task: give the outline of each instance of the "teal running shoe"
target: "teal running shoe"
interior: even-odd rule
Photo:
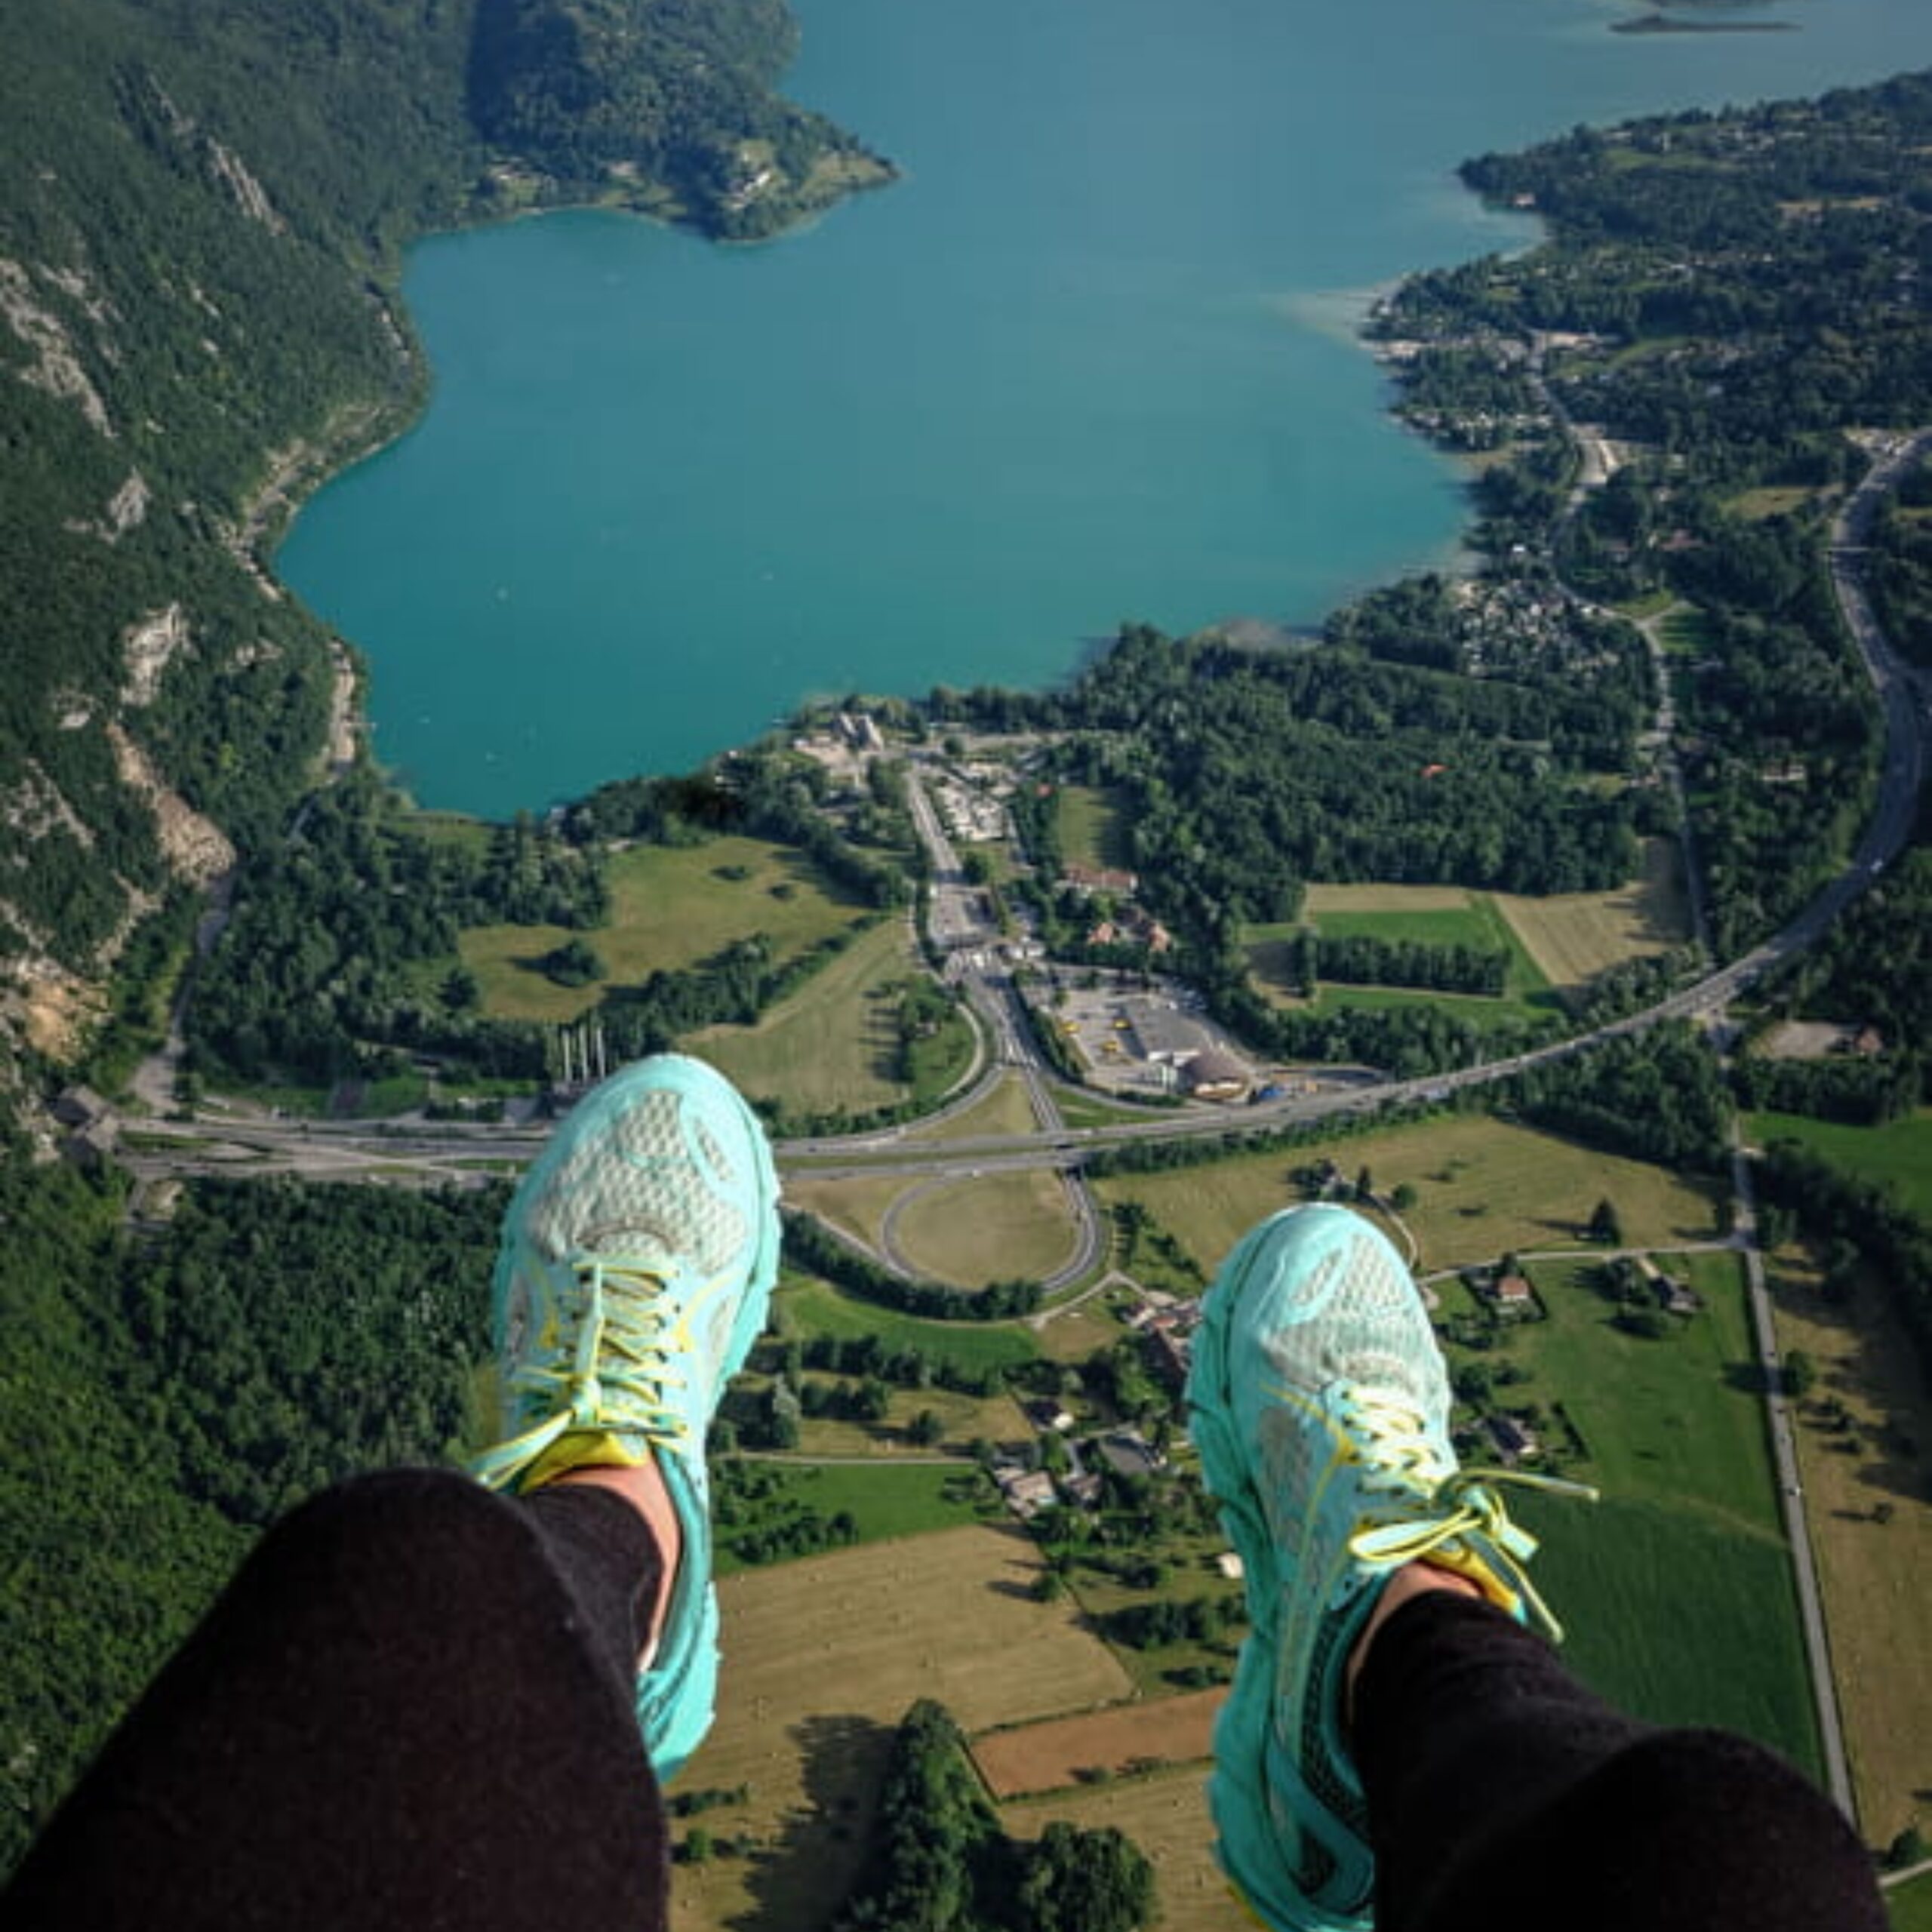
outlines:
[[[1389,1575],[1417,1558],[1463,1575],[1511,1615],[1556,1627],[1522,1571],[1536,1541],[1509,1521],[1491,1485],[1503,1480],[1589,1494],[1549,1478],[1461,1471],[1446,1431],[1451,1392],[1420,1294],[1395,1250],[1373,1225],[1344,1208],[1319,1205],[1284,1211],[1251,1231],[1229,1255],[1205,1298],[1187,1386],[1192,1433],[1228,1533],[1242,1559],[1251,1628],[1217,1729],[1210,1796],[1223,1871],[1251,1912],[1282,1932],[1355,1932],[1371,1924],[1374,1872],[1363,1792],[1349,1752],[1343,1700],[1347,1660]]]
[[[675,1774],[709,1730],[715,1702],[718,1619],[712,1571],[706,1435],[721,1395],[764,1325],[779,1257],[778,1184],[762,1126],[726,1079],[700,1061],[666,1054],[627,1066],[582,1100],[525,1177],[508,1211],[494,1283],[494,1331],[502,1374],[505,1440],[475,1460],[472,1472],[491,1487],[528,1491],[577,1468],[657,1463],[678,1515],[683,1545],[661,1635],[637,1690],[637,1711],[648,1751],[660,1779]]]

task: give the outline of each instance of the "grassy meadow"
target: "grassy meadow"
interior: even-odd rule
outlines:
[[[1887,1889],[1885,1897],[1893,1932],[1932,1932],[1932,1872],[1925,1873],[1904,1884]]]
[[[1638,879],[1611,891],[1534,897],[1501,894],[1494,895],[1495,905],[1552,985],[1563,989],[1581,986],[1611,967],[1684,944],[1690,937],[1690,915],[1683,881],[1681,855],[1675,840],[1658,837],[1644,841],[1643,872]]]
[[[972,1469],[928,1460],[876,1465],[763,1462],[759,1468],[778,1478],[780,1492],[760,1506],[761,1517],[780,1515],[786,1502],[810,1508],[826,1519],[843,1511],[853,1517],[860,1545],[961,1528],[978,1521],[978,1500],[986,1485]],[[714,1565],[720,1577],[746,1570],[729,1547],[734,1531],[720,1518]]]
[[[1657,1340],[1629,1335],[1614,1324],[1617,1309],[1590,1283],[1591,1263],[1535,1264],[1531,1272],[1548,1318],[1514,1326],[1503,1347],[1478,1358],[1492,1367],[1506,1359],[1528,1373],[1506,1392],[1509,1401],[1561,1406],[1588,1451],[1574,1472],[1604,1492],[1596,1505],[1534,1496],[1510,1504],[1546,1540],[1532,1577],[1569,1629],[1568,1655],[1583,1677],[1619,1704],[1653,1720],[1729,1725],[1773,1746],[1815,1773],[1820,1763],[1788,1546],[1783,1536],[1740,1265],[1734,1255],[1680,1257],[1672,1271],[1686,1275],[1706,1305]]]
[[[874,1334],[890,1348],[914,1347],[935,1362],[946,1361],[974,1374],[1010,1367],[1035,1358],[1039,1351],[1029,1331],[1022,1324],[943,1322],[910,1317],[854,1298],[815,1277],[789,1273],[780,1284],[777,1306],[782,1331],[850,1340]]]
[[[912,1270],[949,1285],[973,1288],[998,1280],[1049,1273],[1069,1260],[1076,1236],[1063,1183],[1057,1174],[1044,1168],[988,1172],[955,1179],[920,1174],[873,1176],[860,1179],[820,1179],[805,1171],[787,1176],[786,1198],[880,1253],[890,1229],[893,1249]]]
[[[1608,1155],[1538,1131],[1478,1115],[1434,1121],[1166,1173],[1114,1176],[1095,1183],[1103,1201],[1140,1201],[1208,1274],[1250,1225],[1303,1197],[1291,1172],[1331,1155],[1351,1179],[1366,1164],[1382,1192],[1407,1181],[1419,1198],[1402,1218],[1420,1244],[1422,1272],[1493,1260],[1503,1252],[1578,1247],[1596,1201],[1607,1196],[1616,1204],[1626,1238],[1633,1245],[1668,1247],[1717,1238],[1717,1204],[1712,1189],[1649,1164]]]
[[[1253,926],[1246,935],[1250,968],[1265,995],[1283,1004],[1293,1002],[1284,970],[1288,943],[1303,924],[1328,937],[1440,946],[1460,945],[1509,953],[1510,963],[1506,992],[1497,998],[1324,985],[1317,1003],[1386,1005],[1426,1002],[1451,1007],[1480,1023],[1486,1014],[1503,1017],[1549,1006],[1552,992],[1579,987],[1610,967],[1684,943],[1690,928],[1677,848],[1671,839],[1646,841],[1641,877],[1613,891],[1534,897],[1441,885],[1316,884],[1307,888],[1301,923]]]
[[[1077,785],[1063,786],[1056,800],[1056,828],[1064,863],[1094,869],[1125,868],[1128,864],[1116,795],[1108,789]]]
[[[998,1280],[1047,1275],[1069,1262],[1078,1239],[1064,1183],[1057,1172],[1037,1168],[992,1173],[963,1180],[944,1180],[915,1186],[903,1197],[891,1223],[894,1242],[905,1260],[920,1272],[954,1285],[976,1288]]]
[[[1760,1112],[1747,1116],[1745,1126],[1752,1143],[1761,1146],[1778,1139],[1795,1139],[1844,1171],[1892,1187],[1902,1204],[1920,1217],[1932,1220],[1932,1109],[1921,1109],[1910,1115],[1876,1128],[1843,1125],[1795,1115]]]
[[[869,916],[849,893],[819,873],[802,854],[789,848],[747,837],[726,836],[691,848],[633,847],[610,860],[611,913],[606,926],[580,935],[559,927],[505,925],[474,928],[459,935],[460,956],[478,980],[484,1011],[492,1017],[558,1023],[574,1020],[595,1004],[608,983],[637,984],[654,971],[688,968],[755,932],[768,935],[781,956],[792,956]],[[556,986],[537,963],[572,936],[586,938],[606,966],[607,980],[577,989]]]
[[[717,1064],[749,1097],[776,1100],[793,1112],[826,1112],[841,1107],[855,1113],[897,1103],[912,1091],[898,1077],[897,988],[921,968],[904,925],[894,919],[873,928],[750,1026],[717,1025],[692,1034],[686,1043],[691,1051]]]
[[[1038,1126],[1025,1086],[1017,1075],[1008,1074],[1002,1077],[984,1097],[972,1106],[937,1123],[909,1128],[903,1138],[912,1142],[940,1142],[991,1136],[1032,1133]]]
[[[1813,1399],[1801,1407],[1797,1446],[1814,1550],[1820,1571],[1838,1694],[1860,1818],[1867,1839],[1881,1846],[1912,1822],[1932,1823],[1924,1793],[1932,1784],[1932,1648],[1925,1640],[1927,1579],[1932,1577],[1932,1495],[1925,1482],[1926,1458],[1932,1451],[1932,1404],[1909,1337],[1888,1304],[1883,1282],[1867,1279],[1850,1300],[1832,1301],[1819,1292],[1816,1272],[1797,1252],[1780,1251],[1771,1270],[1779,1346],[1807,1354],[1817,1370]],[[1844,1426],[1820,1406],[1827,1401],[1843,1405]]]

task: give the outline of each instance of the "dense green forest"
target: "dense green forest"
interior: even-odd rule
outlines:
[[[1875,614],[1895,648],[1916,666],[1932,666],[1932,460],[1921,460],[1905,478],[1894,498],[1881,506],[1869,534],[1869,581]]]
[[[70,1170],[30,1171],[15,1159],[0,1166],[0,1285],[11,1331],[7,1370],[0,1377],[0,1564],[9,1581],[0,1598],[0,1872],[9,1868],[99,1740],[277,1511],[330,1480],[361,1468],[441,1460],[467,1425],[472,1370],[485,1352],[488,1281],[502,1190],[427,1198],[385,1189],[204,1182],[185,1191],[169,1226],[130,1234],[117,1188],[91,1185]]]
[[[1932,1066],[1928,1066],[1925,1041],[1932,1036],[1932,847],[1921,838],[1767,992],[1754,1034],[1762,1035],[1779,1020],[1794,1017],[1831,1020],[1875,1035],[1867,1054],[1783,1061],[1747,1053],[1736,1071],[1740,1098],[1749,1106],[1806,1114],[1862,1125],[1888,1120],[1932,1100]]]
[[[1638,870],[1638,832],[1656,829],[1657,794],[1629,785],[1652,686],[1642,641],[1627,625],[1595,626],[1589,653],[1478,678],[1374,645],[1390,620],[1380,604],[1332,624],[1327,639],[1261,653],[1204,637],[1175,641],[1147,626],[1130,626],[1068,690],[1049,694],[935,692],[928,702],[935,721],[1059,734],[1043,769],[1060,780],[1107,789],[1116,799],[1141,897],[1180,941],[1177,968],[1206,993],[1220,1017],[1257,1047],[1295,1058],[1361,1061],[1407,1074],[1466,1064],[1536,1044],[1560,1027],[1560,1016],[1499,1016],[1486,1025],[1433,1006],[1287,1014],[1269,1007],[1250,981],[1243,941],[1247,924],[1296,919],[1308,881],[1395,880],[1541,894],[1602,890],[1624,883]],[[1385,983],[1411,971],[1424,986],[1492,989],[1500,961],[1321,942],[1334,976]],[[1059,863],[1048,798],[1016,799],[1015,823],[1036,868],[1051,878]],[[1064,938],[1078,910],[1024,880],[1048,931]]]
[[[478,128],[486,139],[555,178],[552,192],[619,192],[654,211],[691,217],[711,232],[743,239],[768,234],[849,188],[891,179],[891,170],[823,117],[783,100],[773,91],[795,50],[796,27],[783,0],[477,0],[475,35],[469,67],[469,99]]]
[[[1606,601],[1662,595],[1688,608],[1685,660],[1675,666],[1684,757],[1719,952],[1732,954],[1793,912],[1847,850],[1869,799],[1879,731],[1876,710],[1835,610],[1822,555],[1831,509],[1868,460],[1858,435],[1932,422],[1932,324],[1921,287],[1932,233],[1932,75],[1914,75],[1874,88],[1719,114],[1696,112],[1574,134],[1522,154],[1484,156],[1464,168],[1465,180],[1491,200],[1538,211],[1548,238],[1533,251],[1412,278],[1383,308],[1376,330],[1398,349],[1407,411],[1444,442],[1500,453],[1476,484],[1477,540],[1499,568]],[[1912,520],[1922,481],[1881,521],[1874,592],[1903,649],[1923,651],[1922,537]],[[1604,487],[1581,490],[1567,421],[1614,438],[1617,467]]]

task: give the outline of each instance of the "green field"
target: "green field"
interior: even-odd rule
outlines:
[[[1932,1109],[1921,1109],[1912,1115],[1882,1126],[1868,1128],[1841,1125],[1795,1115],[1762,1112],[1746,1116],[1746,1128],[1753,1144],[1762,1146],[1777,1139],[1795,1139],[1849,1174],[1893,1187],[1901,1202],[1917,1216],[1932,1220]]]
[[[1704,1297],[1706,1309],[1657,1341],[1629,1335],[1614,1324],[1616,1307],[1588,1283],[1594,1263],[1534,1263],[1532,1274],[1549,1318],[1518,1326],[1508,1343],[1508,1355],[1531,1371],[1524,1392],[1534,1400],[1561,1401],[1587,1442],[1595,1480],[1617,1497],[1706,1514],[1731,1527],[1781,1542],[1772,1472],[1766,1449],[1761,1399],[1746,1366],[1754,1359],[1737,1257],[1718,1253],[1660,1261]]]
[[[1701,655],[1708,647],[1709,630],[1703,614],[1693,606],[1680,605],[1664,618],[1659,631],[1666,650],[1672,655],[1693,657]]]
[[[1554,1136],[1481,1116],[1452,1118],[1164,1173],[1106,1177],[1095,1186],[1103,1201],[1141,1201],[1202,1269],[1211,1272],[1244,1230],[1266,1214],[1303,1198],[1293,1172],[1331,1156],[1351,1179],[1366,1164],[1380,1190],[1408,1183],[1418,1197],[1403,1218],[1420,1243],[1424,1272],[1494,1259],[1506,1250],[1531,1251],[1578,1246],[1595,1202],[1607,1195],[1617,1207],[1627,1241],[1661,1247],[1716,1237],[1715,1211],[1709,1191],[1654,1166],[1601,1153]]]
[[[819,1278],[788,1272],[781,1283],[777,1306],[789,1332],[849,1340],[875,1334],[891,1348],[915,1348],[935,1362],[946,1361],[968,1373],[980,1374],[1014,1366],[1035,1358],[1039,1351],[1030,1331],[1020,1324],[942,1322],[916,1318],[849,1297]]]
[[[1129,862],[1124,854],[1118,811],[1114,793],[1097,788],[1070,784],[1060,789],[1056,803],[1057,829],[1063,863],[1097,869],[1125,867]]]
[[[1512,1512],[1545,1540],[1534,1579],[1567,1628],[1566,1655],[1582,1678],[1614,1703],[1651,1721],[1712,1724],[1739,1730],[1782,1752],[1817,1779],[1821,1773],[1789,1556],[1783,1546],[1723,1527],[1706,1517],[1610,1495],[1599,1504],[1569,1506],[1536,1497],[1512,1506]]]
[[[778,1473],[783,1500],[808,1507],[826,1518],[849,1511],[857,1527],[857,1542],[870,1543],[970,1525],[980,1519],[979,1500],[986,1479],[967,1466],[933,1463],[861,1466],[762,1462],[759,1468]],[[721,1524],[714,1567],[721,1576],[746,1568],[726,1547],[733,1531]],[[783,1513],[783,1505],[776,1496],[758,1506],[761,1521]]]
[[[1612,1324],[1615,1308],[1586,1283],[1590,1263],[1537,1264],[1531,1271],[1549,1318],[1515,1327],[1504,1346],[1480,1358],[1492,1366],[1508,1359],[1529,1371],[1527,1380],[1506,1391],[1509,1401],[1561,1406],[1584,1439],[1588,1460],[1572,1470],[1604,1492],[1598,1505],[1532,1497],[1519,1512],[1546,1540],[1533,1577],[1569,1629],[1569,1655],[1583,1677],[1614,1701],[1654,1720],[1729,1725],[1774,1746],[1817,1774],[1819,1759],[1788,1548],[1781,1534],[1761,1401],[1748,1366],[1752,1358],[1741,1272],[1734,1256],[1687,1257],[1672,1264],[1704,1297],[1706,1308],[1660,1340],[1630,1337]]]
[[[1506,990],[1501,997],[1321,983],[1315,1004],[1377,1008],[1429,1004],[1460,1012],[1480,1025],[1487,1019],[1515,1019],[1525,1011],[1555,1005],[1549,980],[1491,895],[1457,888],[1385,886],[1311,886],[1303,921],[1251,925],[1243,936],[1251,971],[1272,998],[1283,991],[1287,945],[1306,927],[1331,940],[1353,939],[1505,952],[1509,958]]]
[[[903,924],[894,919],[872,928],[751,1026],[716,1026],[694,1032],[685,1043],[690,1050],[715,1063],[751,1098],[776,1100],[790,1112],[826,1112],[841,1107],[854,1113],[895,1104],[912,1091],[896,1075],[898,1044],[897,988],[918,969]],[[971,1042],[961,1023],[952,1060],[955,1071],[963,1067]]]
[[[1900,1886],[1887,1889],[1885,1897],[1894,1932],[1932,1932],[1932,1873],[1928,1873]]]
[[[460,957],[478,977],[484,1012],[493,1017],[561,1023],[574,1020],[597,1002],[606,983],[636,984],[654,971],[685,968],[755,933],[768,936],[781,958],[794,956],[864,916],[858,902],[843,888],[823,878],[800,852],[762,840],[731,835],[690,848],[635,847],[614,855],[608,863],[612,910],[607,925],[580,936],[554,926],[502,925],[471,929],[459,935]],[[606,968],[606,981],[576,989],[558,986],[546,977],[537,962],[574,935],[586,938]]]
[[[921,1182],[909,1189],[892,1223],[894,1244],[906,1263],[918,1272],[961,1287],[981,1287],[998,1281],[1048,1275],[1069,1262],[1078,1238],[1063,1185],[1057,1174],[1044,1168],[989,1171],[972,1178]]]
[[[910,1141],[940,1141],[1033,1131],[1038,1124],[1025,1086],[1017,1075],[1003,1075],[981,1099],[971,1106],[937,1122],[909,1128],[904,1137]]]

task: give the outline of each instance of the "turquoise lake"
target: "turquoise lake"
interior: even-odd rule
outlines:
[[[1752,15],[1795,30],[1702,35],[1619,36],[1617,0],[1382,0],[1365,7],[1230,0],[806,0],[804,52],[788,86],[895,160],[905,178],[773,245],[730,249],[612,214],[571,214],[426,242],[412,254],[406,288],[436,377],[432,407],[409,436],[326,487],[302,513],[279,557],[281,574],[371,660],[376,754],[422,803],[503,817],[632,772],[678,771],[758,733],[808,695],[1061,678],[1124,617],[1183,630],[1234,615],[1306,624],[1368,584],[1454,557],[1463,514],[1457,472],[1387,419],[1383,376],[1351,334],[1366,292],[1411,269],[1524,244],[1531,227],[1477,207],[1453,179],[1460,158],[1635,113],[1817,91],[1932,62],[1932,9],[1922,0],[1799,0]]]

